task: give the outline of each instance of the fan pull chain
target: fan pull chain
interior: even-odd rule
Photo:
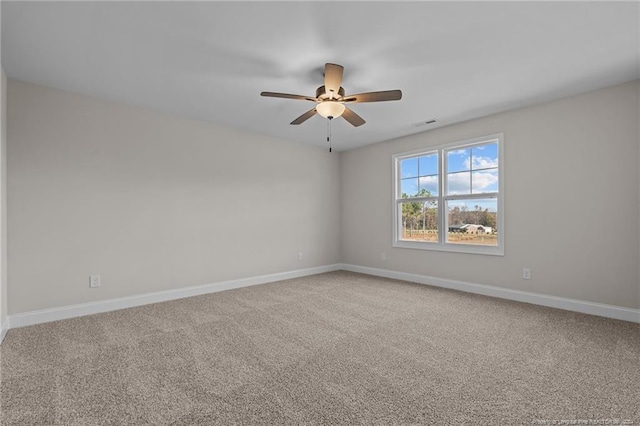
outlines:
[[[331,123],[332,117],[328,117],[327,122],[327,141],[329,144],[329,152],[332,152],[331,137]]]
[[[330,143],[330,119],[327,119],[327,139],[326,137],[327,143]]]

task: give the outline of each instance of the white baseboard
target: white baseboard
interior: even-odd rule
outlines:
[[[534,304],[571,311],[594,315],[632,322],[640,323],[640,309],[636,309],[579,300],[509,289],[486,285],[401,272],[348,264],[341,264],[341,269],[348,271],[407,281],[489,296]]]
[[[112,311],[144,305],[200,295],[283,280],[339,270],[341,269],[339,264],[322,266],[252,277],[209,284],[156,292],[101,301],[80,304],[10,315],[8,319],[8,327],[2,327],[3,333],[9,328],[15,328],[82,316]]]
[[[486,285],[381,269],[348,264],[329,265],[208,284],[87,303],[10,315],[5,323],[0,326],[0,344],[9,328],[14,328],[122,309],[244,287],[339,270],[344,270],[457,290],[572,311],[633,322],[640,323],[640,309],[635,309],[527,292]]]
[[[0,343],[1,345],[5,337],[9,327],[9,323],[8,318],[6,319],[4,323],[0,324]]]

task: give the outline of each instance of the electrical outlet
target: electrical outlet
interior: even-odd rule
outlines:
[[[522,273],[522,278],[526,280],[530,280],[531,278],[531,270],[528,268],[523,268]]]
[[[298,254],[298,261],[302,261],[303,259],[303,254],[304,253],[300,252]]]
[[[387,257],[386,252],[382,252],[381,255],[381,260],[384,261],[388,258]]]
[[[100,275],[90,275],[90,283],[89,283],[91,288],[100,287],[101,283],[101,280]]]

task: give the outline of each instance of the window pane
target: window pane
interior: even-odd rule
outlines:
[[[449,195],[463,194],[471,194],[471,172],[458,172],[456,173],[449,173],[447,176],[447,185]]]
[[[438,175],[438,157],[435,153],[431,155],[423,156],[419,157],[419,176]]]
[[[400,160],[401,179],[402,178],[418,177],[419,175],[418,171],[419,165],[419,161],[417,157],[413,157],[415,158],[411,158]]]
[[[470,170],[471,147],[465,149],[453,150],[447,152],[447,168],[446,172],[449,173],[462,171],[466,171]]]
[[[498,169],[488,169],[486,170],[476,171],[472,172],[472,191],[474,194],[483,193],[494,192],[498,192]]]
[[[432,176],[423,176],[419,178],[419,193],[423,196],[438,196],[438,178],[437,174]]]
[[[401,179],[401,197],[404,198],[411,197],[415,196],[418,192],[418,186],[419,178],[411,178],[409,179]]]
[[[490,168],[498,168],[498,146],[496,142],[491,144],[483,145],[472,148],[472,160],[471,165],[473,170],[476,170]]]
[[[497,215],[497,199],[493,198],[486,199],[460,200],[451,200],[446,202],[447,216],[448,222],[447,243],[497,246],[498,242]]]
[[[438,210],[436,201],[430,201],[426,202],[403,202],[398,205],[401,222],[397,225],[401,226],[400,239],[408,241],[417,241],[438,242]]]

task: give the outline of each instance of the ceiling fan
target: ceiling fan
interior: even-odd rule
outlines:
[[[345,96],[345,90],[341,87],[344,68],[340,65],[330,63],[326,63],[324,70],[324,85],[317,88],[315,97],[291,94],[271,92],[262,92],[260,96],[312,101],[317,105],[291,122],[292,125],[299,125],[315,115],[318,114],[330,120],[341,116],[352,125],[356,127],[365,124],[365,120],[349,108],[344,105],[347,103],[356,103],[400,100],[403,93],[399,90],[377,91]]]

